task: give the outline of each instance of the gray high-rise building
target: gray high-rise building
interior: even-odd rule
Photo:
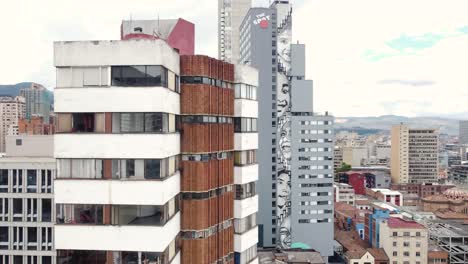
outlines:
[[[269,8],[251,8],[240,27],[240,61],[259,69],[259,85],[258,92],[259,114],[258,124],[259,134],[259,145],[257,158],[259,165],[259,213],[257,221],[259,225],[259,247],[272,247],[279,246],[283,248],[307,247],[318,250],[324,256],[333,255],[333,151],[334,145],[333,116],[314,114],[312,104],[312,81],[305,79],[305,45],[291,44],[292,9],[288,1],[274,1]]]
[[[32,83],[30,88],[24,88],[20,90],[20,95],[25,98],[26,111],[25,119],[31,120],[31,116],[41,116],[45,123],[49,123],[49,119],[51,106],[52,102],[52,92],[48,90],[40,84]]]
[[[459,144],[463,144],[466,145],[468,144],[468,120],[460,120],[459,123]]]
[[[218,55],[220,60],[226,61],[232,63],[238,63],[239,57],[239,27],[245,16],[252,4],[252,0],[218,0]]]

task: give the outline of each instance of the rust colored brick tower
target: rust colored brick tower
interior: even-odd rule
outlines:
[[[182,154],[181,171],[181,183],[182,201],[181,205],[182,257],[182,263],[234,263],[234,230],[233,226],[234,208],[233,178],[234,170],[234,126],[233,122],[234,110],[234,65],[204,56],[180,56],[181,78],[181,120],[180,124],[181,132],[181,150]]]

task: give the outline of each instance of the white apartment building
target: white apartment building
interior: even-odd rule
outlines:
[[[336,183],[336,182],[333,184],[335,196],[335,202],[344,202],[351,205],[355,206],[355,192],[352,186],[348,184],[344,183]]]
[[[221,60],[232,63],[244,63],[238,61],[240,54],[239,46],[240,30],[239,28],[244,18],[252,4],[252,0],[218,0],[218,58]]]
[[[201,55],[180,55],[164,41],[150,40],[55,42],[55,65],[57,69],[57,87],[55,91],[55,110],[58,122],[54,149],[58,170],[55,185],[55,196],[57,207],[57,223],[55,227],[55,242],[58,263],[162,263],[232,263],[257,263],[258,230],[257,226],[258,196],[255,189],[258,176],[257,152],[258,144],[257,122],[258,106],[256,94],[258,83],[258,72],[249,66],[237,66]]]
[[[179,208],[181,179],[179,171],[180,135],[176,130],[176,115],[180,115],[180,102],[178,90],[179,54],[163,40],[141,41],[87,41],[54,43],[54,62],[57,74],[55,94],[55,111],[58,123],[54,152],[57,162],[57,178],[55,182],[55,201],[57,205],[57,223],[55,227],[55,243],[58,263],[104,263],[108,262],[127,263],[180,263],[179,243],[181,226],[181,218]]]
[[[258,71],[246,65],[236,65],[235,72],[235,85],[234,118],[241,120],[241,127],[235,127],[234,148],[234,187],[235,191],[234,210],[234,247],[236,263],[258,263],[257,253],[258,233],[257,221],[258,203],[258,195],[256,190],[256,186],[258,179],[258,164],[257,160],[258,140],[258,130],[256,121],[252,123],[251,129],[242,129],[242,122],[249,120],[257,120],[258,116],[257,88],[258,82]]]
[[[434,129],[412,129],[403,124],[393,126],[391,131],[392,139],[391,152],[392,150],[391,165],[391,175],[393,183],[429,183],[438,181],[438,132]]]
[[[18,126],[18,120],[25,117],[25,101],[24,97],[18,96],[14,98],[12,97],[5,96],[0,98],[0,152],[5,152],[5,137],[7,136],[11,126]]]
[[[389,259],[389,263],[408,264],[427,264],[428,242],[428,233],[426,228],[422,225],[416,222],[395,217],[391,217],[380,223],[379,227],[380,235],[380,245],[385,251]]]
[[[29,263],[40,264],[49,264],[56,263],[53,236],[54,238],[53,228],[55,220],[53,194],[53,182],[56,164],[53,155],[53,136],[36,135],[29,136],[6,136],[6,156],[0,159],[0,263],[15,263],[25,264]]]

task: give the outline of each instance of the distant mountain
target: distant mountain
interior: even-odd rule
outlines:
[[[21,82],[23,83],[19,83],[11,85],[0,85],[0,96],[13,96],[11,97],[17,96],[20,94],[20,90],[23,88],[27,88],[31,86],[32,83],[30,82]]]
[[[384,115],[386,116],[372,117],[337,117],[335,121],[336,128],[338,131],[343,130],[347,130],[354,131],[361,134],[366,134],[370,133],[374,130],[382,132],[389,132],[392,125],[403,123],[407,124],[411,127],[418,128],[434,128],[439,129],[440,133],[445,133],[451,135],[458,135],[458,120],[444,117],[410,117],[390,115]]]

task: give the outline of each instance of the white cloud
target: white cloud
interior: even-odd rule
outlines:
[[[358,0],[349,1],[335,0],[294,0],[294,37],[307,45],[307,67],[308,77],[314,79],[315,105],[318,111],[328,110],[339,116],[395,114],[404,115],[418,115],[428,113],[447,114],[453,112],[467,112],[465,107],[468,97],[466,71],[468,64],[468,35],[443,39],[430,48],[413,52],[415,54],[389,57],[375,62],[366,61],[362,56],[369,50],[379,54],[399,54],[384,43],[398,38],[403,34],[410,36],[418,36],[428,33],[436,33],[445,36],[450,35],[458,28],[468,25],[468,2],[464,0],[430,1],[426,0],[394,0],[390,1]],[[119,39],[120,23],[122,19],[155,19],[159,15],[161,19],[182,17],[196,24],[196,53],[217,57],[217,0],[140,0],[136,1],[120,0],[79,1],[75,0],[28,0],[3,2],[0,20],[2,28],[0,83],[4,84],[25,81],[34,81],[53,87],[56,78],[53,65],[52,42],[58,40]],[[429,81],[435,84],[423,86],[411,86],[400,83],[379,84],[382,80]],[[269,0],[254,0],[255,5],[268,5]]]
[[[430,48],[416,51],[406,55],[398,55],[399,52],[386,46],[386,42],[398,38],[403,34],[410,36],[417,36],[429,33],[438,33],[448,35],[468,23],[464,10],[468,10],[468,2],[462,0],[444,1],[397,0],[391,1],[378,1],[358,0],[354,1],[320,0],[305,1],[302,8],[296,11],[293,23],[294,27],[293,37],[307,45],[307,69],[308,77],[314,79],[314,89],[315,105],[319,111],[328,110],[339,116],[369,116],[387,114],[394,114],[411,116],[432,113],[446,114],[452,112],[465,112],[464,103],[467,99],[466,92],[468,81],[462,72],[468,67],[468,35],[443,39]],[[428,86],[408,86],[403,83],[379,84],[380,80],[398,80],[435,82]],[[373,62],[365,60],[363,56],[368,49],[381,53],[396,55]]]

